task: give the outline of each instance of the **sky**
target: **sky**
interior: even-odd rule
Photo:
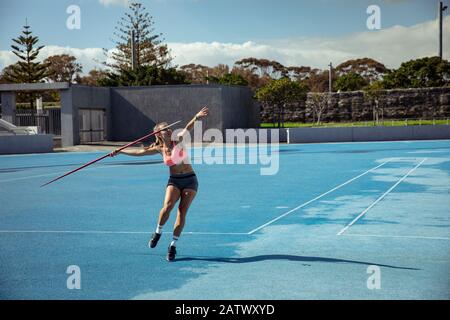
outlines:
[[[174,66],[194,63],[212,66],[222,63],[232,66],[235,61],[248,57],[265,58],[278,61],[287,66],[308,66],[323,69],[331,62],[335,65],[352,58],[372,57],[391,68],[397,67],[404,61],[425,56],[437,55],[438,48],[437,0],[141,0],[154,20],[155,33],[161,33],[174,58]],[[115,46],[111,40],[117,23],[127,10],[128,0],[0,0],[0,69],[17,61],[10,49],[12,39],[20,34],[26,19],[44,47],[41,52],[40,60],[50,55],[66,53],[74,55],[83,66],[83,73],[87,73],[90,69],[102,66],[97,62],[105,60],[102,48],[111,49]],[[450,9],[446,9],[444,21],[444,58],[450,59]],[[80,29],[67,29],[66,22],[71,14],[66,11],[72,4],[80,8]],[[374,12],[366,12],[371,4],[380,8],[380,29],[368,30],[367,21]],[[446,5],[450,5],[450,0],[443,0]]]

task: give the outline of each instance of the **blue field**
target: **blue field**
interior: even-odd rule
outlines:
[[[120,156],[100,162],[43,188],[38,186],[105,153],[101,152],[0,156],[0,299],[450,299],[450,141],[401,142],[281,145],[279,151],[279,172],[274,175],[260,175],[261,164],[194,164],[199,182],[199,192],[188,213],[185,231],[178,242],[177,261],[169,263],[165,259],[175,215],[174,209],[157,248],[149,250],[147,243],[156,226],[157,216],[162,204],[169,171],[159,156],[135,157]],[[67,289],[68,266],[79,266],[81,289]],[[249,153],[256,152],[255,146],[246,148]]]

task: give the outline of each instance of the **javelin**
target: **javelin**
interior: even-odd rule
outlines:
[[[76,169],[56,178],[40,186],[42,187],[47,185],[62,178],[82,169],[103,159],[110,156],[109,152],[108,154],[105,155],[97,159],[85,164],[82,166]],[[163,130],[181,122],[181,120],[180,120],[166,126],[143,137],[138,139],[123,146],[116,150],[118,152],[135,144]]]

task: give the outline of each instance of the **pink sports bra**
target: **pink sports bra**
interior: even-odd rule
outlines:
[[[183,149],[179,147],[172,141],[173,147],[172,151],[170,156],[167,156],[165,152],[163,152],[163,160],[166,165],[170,167],[179,164],[184,160],[187,158],[187,152]]]

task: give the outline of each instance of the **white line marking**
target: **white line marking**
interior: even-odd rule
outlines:
[[[405,179],[415,170],[424,162],[428,159],[426,158],[425,158],[418,164],[413,168],[410,170],[398,181],[382,195],[377,199],[368,207],[362,212],[352,221],[350,223],[337,233],[337,235],[342,235],[349,228],[354,224],[364,215],[373,207],[380,201],[396,187]]]
[[[65,172],[61,172],[45,174],[32,176],[23,177],[10,179],[2,180],[0,180],[0,182],[10,182],[14,181],[23,180],[29,179],[42,177],[53,176],[67,172],[66,170]]]
[[[324,193],[290,210],[286,212],[274,219],[248,232],[248,234],[252,234],[261,229],[286,216],[287,215],[301,208],[306,206],[311,203],[340,188],[367,174],[372,171],[377,169],[382,166],[391,161],[392,160],[389,160],[375,167],[370,169],[363,173],[343,183]]]
[[[67,171],[62,171],[54,173],[50,173],[46,174],[38,175],[24,177],[9,179],[4,180],[0,180],[0,182],[10,182],[14,181],[30,179],[42,177],[52,176],[56,176],[69,172],[69,170],[65,170]],[[89,168],[83,170],[86,170],[84,171],[97,169],[104,168],[118,167],[122,165],[101,165],[100,166],[96,166]]]
[[[153,234],[149,231],[112,231],[90,230],[92,231],[84,230],[0,230],[0,234],[16,234],[20,233],[39,234],[37,233],[46,234]],[[190,232],[188,231],[181,234],[186,235],[244,235],[248,235],[248,233],[216,232]],[[172,232],[162,232],[165,234],[172,234]]]
[[[399,238],[418,239],[422,239],[441,240],[450,240],[450,238],[446,237],[442,237],[422,236],[413,236],[407,235],[403,236],[399,235],[398,236],[394,235],[390,235],[366,234],[345,234],[342,236],[346,236],[365,237],[370,237],[389,238]]]

